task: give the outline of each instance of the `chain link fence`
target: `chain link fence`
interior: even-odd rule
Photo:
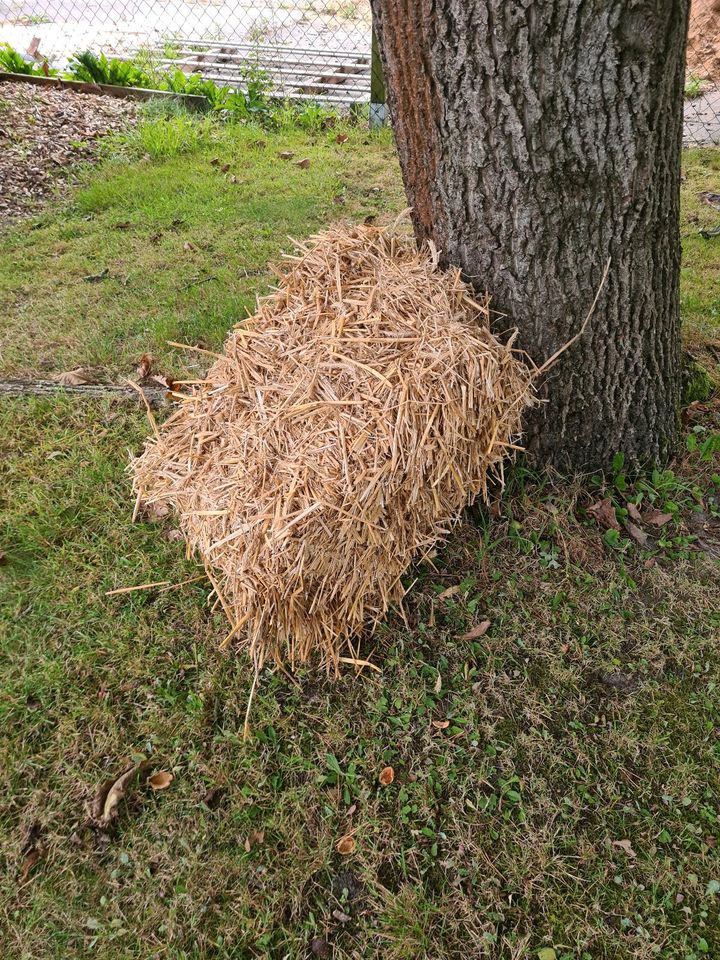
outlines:
[[[370,102],[372,32],[369,0],[206,0],[0,0],[0,41],[6,41],[20,53],[48,59],[52,66],[63,69],[71,55],[88,49],[123,59],[152,56],[154,64],[180,69],[229,86],[242,86],[249,69],[261,69],[269,76],[275,95],[347,105]]]
[[[375,100],[375,118],[382,119],[384,96],[377,57],[372,54],[372,25],[369,0],[115,0],[0,0],[0,38],[21,53],[40,59],[45,58],[62,70],[72,54],[88,49],[124,59],[150,56],[161,66],[176,67],[226,85],[242,87],[249,67],[260,68],[268,75],[278,96],[349,106],[365,105]],[[693,0],[688,51],[688,69],[685,96],[685,145],[720,145],[720,3],[716,0]]]

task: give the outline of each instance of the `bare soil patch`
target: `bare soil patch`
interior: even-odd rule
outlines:
[[[720,0],[692,0],[687,57],[688,71],[701,79],[720,83]]]

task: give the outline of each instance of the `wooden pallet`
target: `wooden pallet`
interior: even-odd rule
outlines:
[[[247,67],[257,67],[264,71],[272,82],[274,95],[295,99],[306,99],[342,105],[349,105],[370,102],[371,60],[370,52],[320,50],[271,44],[254,44],[184,39],[176,41],[177,56],[168,58],[160,47],[150,51],[156,63],[164,67],[180,69],[187,73],[195,73],[220,84],[243,89],[247,84]]]

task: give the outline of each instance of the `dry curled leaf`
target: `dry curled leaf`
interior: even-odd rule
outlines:
[[[631,502],[627,502],[626,506],[628,514],[631,519],[637,523],[642,522],[642,516],[640,510],[636,504]]]
[[[136,372],[138,378],[142,380],[146,378],[151,374],[153,359],[149,353],[144,353],[139,362]]]
[[[338,133],[335,139],[337,144],[342,144],[348,141],[349,137],[348,135],[343,133]]]
[[[184,251],[189,252],[195,251],[197,249],[195,245],[190,241],[185,241],[183,245]]]
[[[164,771],[160,771],[153,774],[146,779],[148,783],[154,791],[157,791],[165,789],[169,787],[174,778],[171,773]]]
[[[460,639],[465,640],[473,640],[483,636],[487,632],[491,625],[490,620],[483,620],[464,634],[462,635]]]
[[[387,766],[383,768],[379,775],[379,782],[382,786],[386,786],[390,785],[394,781],[395,775],[394,770],[392,766]]]
[[[230,169],[230,163],[224,163],[220,168],[221,172],[223,173],[227,173]]]
[[[448,728],[451,723],[447,720],[432,720],[431,722],[433,727],[440,730],[443,730]]]
[[[628,533],[637,544],[642,547],[647,547],[649,538],[647,534],[641,529],[633,523],[628,520],[625,525]]]
[[[106,828],[117,816],[119,805],[126,795],[128,790],[135,780],[140,772],[147,767],[147,760],[139,764],[135,764],[125,770],[119,777],[105,781],[97,790],[90,809],[91,817],[98,827]]]
[[[599,525],[605,529],[611,529],[620,530],[620,525],[617,519],[614,507],[610,498],[606,498],[593,504],[589,507],[587,512],[597,521]]]
[[[440,693],[442,688],[442,676],[439,671],[433,688],[436,694]]]
[[[77,386],[89,383],[89,379],[82,368],[78,368],[71,371],[65,371],[58,374],[56,378],[57,382],[65,386]]]
[[[615,840],[611,842],[613,846],[623,850],[629,857],[633,859],[636,858],[636,854],[633,848],[629,839],[623,839],[621,840]]]
[[[0,566],[1,566],[7,563],[7,556],[5,552],[1,549],[0,550]]]
[[[148,519],[153,520],[161,519],[169,515],[170,509],[166,503],[162,502],[147,502],[142,504],[142,512]]]
[[[345,856],[351,855],[354,851],[356,846],[355,840],[352,836],[348,835],[343,837],[337,842],[336,847],[337,852]]]
[[[645,522],[658,527],[663,526],[673,519],[673,515],[670,513],[665,513],[654,507],[649,507],[643,513],[642,518]]]
[[[305,169],[310,168],[311,162],[309,158],[305,158],[295,164],[301,169]]]
[[[163,539],[169,542],[176,542],[181,541],[185,538],[181,530],[175,528],[164,531],[161,535]]]
[[[210,165],[217,167],[220,166],[220,159],[216,157],[210,161]]]
[[[292,159],[296,154],[292,151],[282,151],[278,153],[278,157],[283,160],[288,160]]]
[[[28,881],[31,873],[36,864],[43,858],[39,848],[33,847],[28,850],[23,859],[23,863],[18,880],[18,886],[23,887]]]
[[[451,597],[455,595],[460,592],[460,585],[454,585],[449,587],[440,593],[437,597],[438,600],[443,600]]]
[[[170,378],[162,374],[158,375],[153,374],[151,378],[154,382],[158,383],[161,386],[171,391],[175,389],[174,381]]]
[[[265,835],[264,831],[252,831],[250,835],[244,840],[244,849],[249,852],[257,845],[261,845],[264,841]]]
[[[252,146],[258,149],[264,149],[267,145],[267,141],[263,139],[259,139],[253,142]]]

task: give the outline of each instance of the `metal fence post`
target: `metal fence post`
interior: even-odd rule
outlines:
[[[382,66],[376,32],[373,25],[371,45],[371,89],[369,123],[370,129],[377,129],[385,125],[387,116],[386,93]]]

